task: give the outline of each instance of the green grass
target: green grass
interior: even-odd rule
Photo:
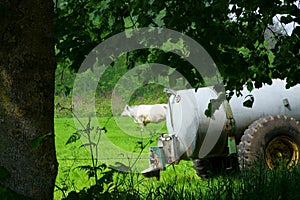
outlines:
[[[300,184],[300,172],[299,168],[290,171],[272,171],[259,168],[255,170],[241,173],[237,173],[229,175],[218,175],[213,178],[205,180],[196,176],[190,161],[181,161],[179,165],[168,166],[166,171],[161,172],[161,180],[158,181],[154,178],[144,178],[140,173],[119,173],[109,174],[106,168],[106,173],[98,174],[101,180],[96,186],[94,178],[89,179],[85,171],[79,170],[78,166],[92,165],[91,159],[91,155],[85,147],[79,146],[86,141],[78,140],[77,142],[65,145],[69,138],[76,130],[73,119],[69,118],[55,118],[56,148],[59,165],[59,171],[56,183],[57,187],[54,194],[55,199],[60,199],[69,194],[68,199],[300,199],[299,182]],[[122,129],[113,119],[103,118],[96,120],[95,126],[106,127],[107,131],[100,139],[110,141],[109,145],[100,143],[101,149],[100,154],[107,156],[114,158],[119,157],[115,160],[106,160],[108,164],[119,160],[127,164],[132,164],[134,160],[134,156],[130,163],[126,163],[127,159],[120,159],[130,157],[134,151],[138,153],[141,149],[137,147],[137,143],[142,141],[144,145],[151,138],[150,133],[156,132],[166,132],[166,128],[161,124],[149,126],[149,130],[144,132],[140,131],[138,125],[134,124],[131,118],[116,118]],[[113,146],[118,147],[128,155],[118,156]],[[145,158],[141,162],[140,168],[147,167],[147,153],[145,153]],[[148,145],[144,147],[144,151],[148,153]],[[85,125],[87,120],[83,119]],[[157,135],[151,139],[156,139]]]
[[[146,130],[142,132],[137,124],[134,123],[133,120],[128,117],[111,118],[103,118],[99,118],[98,123],[94,122],[94,128],[99,127],[103,128],[105,126],[107,132],[102,134],[100,138],[99,153],[99,160],[111,165],[115,165],[115,162],[121,162],[130,167],[140,155],[143,148],[145,152],[141,154],[142,157],[135,164],[134,168],[139,171],[148,167],[148,150],[150,145],[155,145],[160,132],[166,132],[166,128],[163,122],[159,124],[149,124]],[[94,180],[88,180],[87,175],[82,171],[76,168],[77,166],[86,165],[92,165],[91,159],[91,155],[88,148],[80,146],[88,141],[82,137],[82,139],[67,145],[66,144],[71,135],[76,132],[75,122],[73,118],[55,118],[56,148],[57,157],[59,164],[59,171],[56,184],[60,188],[67,191],[74,190],[78,191],[84,187],[88,187],[94,184]],[[56,188],[55,199],[59,199],[63,197],[63,193]],[[86,125],[88,121],[87,119],[81,119],[82,124]],[[153,140],[153,143],[149,144],[149,139]],[[97,138],[93,138],[94,142]]]

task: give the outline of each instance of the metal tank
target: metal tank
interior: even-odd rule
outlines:
[[[261,88],[252,90],[250,93],[246,87],[242,90],[240,96],[233,95],[229,101],[222,101],[209,118],[205,113],[211,100],[219,98],[213,87],[198,88],[198,90],[193,89],[173,91],[169,89],[164,90],[170,94],[166,118],[166,122],[168,133],[159,137],[158,146],[150,148],[150,168],[141,172],[146,176],[156,176],[159,171],[165,169],[166,164],[175,164],[182,160],[195,160],[200,161],[207,158],[220,157],[225,157],[229,155],[236,155],[239,161],[240,168],[248,167],[252,167],[254,162],[261,156],[268,168],[274,168],[276,161],[280,158],[285,159],[287,165],[298,164],[299,159],[300,139],[300,127],[298,121],[300,118],[300,84],[288,89],[285,88],[286,82],[283,80],[273,80],[271,85],[265,85]],[[246,107],[242,104],[249,98],[255,99],[251,107]],[[202,173],[197,170],[199,166],[195,168],[198,175]]]

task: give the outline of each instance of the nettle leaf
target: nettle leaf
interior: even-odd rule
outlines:
[[[246,99],[247,99],[247,100],[243,102],[243,106],[245,107],[252,108],[254,102],[254,98],[253,95],[248,95],[244,98]]]
[[[71,143],[73,143],[80,139],[81,137],[81,135],[80,134],[76,132],[77,133],[73,133],[68,140],[65,145],[67,145]]]
[[[96,147],[97,146],[96,143],[91,142],[91,143],[82,144],[80,147],[92,146]]]
[[[93,167],[94,166],[86,165],[82,165],[84,166],[79,166],[74,169],[78,169],[82,171],[85,171],[88,176],[88,178],[90,178],[94,177],[96,172],[98,171],[102,172],[106,167],[106,165],[101,165]]]
[[[94,177],[95,174],[94,167],[86,165],[87,166],[81,166],[75,167],[80,170],[85,171],[88,176],[89,179],[93,177]]]

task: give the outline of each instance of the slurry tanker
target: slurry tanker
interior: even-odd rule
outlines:
[[[155,176],[159,177],[160,171],[165,169],[167,164],[177,164],[181,160],[190,160],[194,162],[194,168],[199,176],[204,177],[208,176],[210,172],[216,169],[241,169],[250,168],[258,164],[270,169],[277,168],[283,164],[287,167],[299,164],[300,136],[300,123],[296,120],[300,120],[300,84],[287,89],[285,80],[276,80],[272,80],[272,85],[265,85],[258,89],[248,91],[246,87],[241,91],[242,96],[234,94],[229,101],[224,100],[220,104],[216,103],[217,108],[212,110],[211,116],[207,116],[207,110],[213,99],[217,99],[218,96],[213,87],[205,87],[194,89],[180,90],[176,91],[169,89],[164,90],[170,94],[166,116],[166,122],[168,134],[162,134],[158,141],[158,146],[150,147],[149,156],[150,167],[142,172],[147,177]],[[252,102],[252,107],[245,106],[245,102],[249,97]]]

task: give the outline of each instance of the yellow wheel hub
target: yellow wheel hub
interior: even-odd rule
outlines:
[[[278,169],[289,168],[297,164],[299,160],[299,153],[297,144],[289,138],[285,136],[277,136],[269,142],[266,148],[265,154],[265,158],[267,166],[271,169]]]

